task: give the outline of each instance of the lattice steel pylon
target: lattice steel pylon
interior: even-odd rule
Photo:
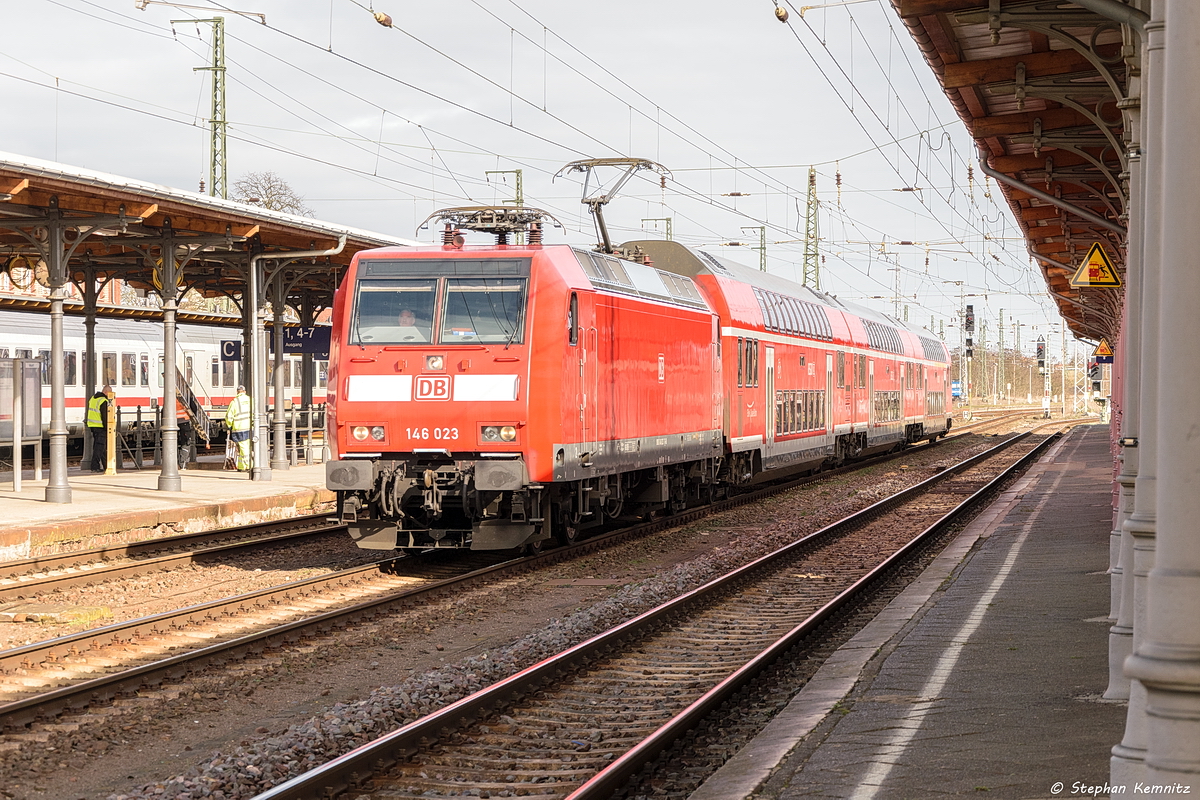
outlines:
[[[205,67],[195,67],[193,71],[212,71],[212,100],[210,124],[210,154],[209,195],[228,199],[227,154],[227,133],[225,76],[224,17],[215,17],[207,20],[194,20],[194,22],[205,22],[213,24],[213,52],[212,65]]]
[[[805,223],[804,251],[802,284],[820,290],[820,265],[818,219],[818,204],[816,188],[816,171],[814,167],[810,167],[808,179],[808,190]]]

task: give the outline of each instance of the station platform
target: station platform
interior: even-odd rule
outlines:
[[[1132,795],[1136,787],[1108,787],[1110,750],[1123,736],[1127,704],[1102,700],[1108,681],[1109,548],[1112,468],[1108,425],[1077,426],[966,528],[930,567],[819,671],[787,709],[692,795],[689,800],[844,798],[858,800],[976,796],[994,800]]]
[[[25,470],[21,493],[14,492],[10,472],[0,484],[0,562],[41,555],[250,523],[321,511],[334,501],[334,494],[326,489],[324,464],[302,465],[285,470],[273,469],[270,481],[250,481],[248,473],[220,470],[221,462],[202,460],[198,468],[180,470],[182,492],[158,491],[159,467],[127,468],[109,476],[75,468],[67,470],[72,499],[71,504],[45,503],[46,472],[41,480],[34,480],[32,470]]]

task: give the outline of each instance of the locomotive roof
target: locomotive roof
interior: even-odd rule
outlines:
[[[937,339],[936,335],[924,328],[898,320],[890,315],[867,307],[841,300],[833,296],[775,275],[748,267],[725,258],[672,241],[658,240],[640,240],[623,243],[620,248],[637,246],[646,252],[658,269],[694,278],[702,274],[721,276],[763,289],[848,312],[857,317],[907,331],[921,337]]]

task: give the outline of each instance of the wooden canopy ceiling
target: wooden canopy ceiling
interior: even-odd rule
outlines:
[[[240,297],[246,289],[246,270],[251,255],[333,249],[344,234],[347,241],[340,254],[289,265],[285,283],[289,304],[297,303],[306,292],[317,308],[328,305],[343,270],[359,250],[414,242],[180,190],[0,153],[0,269],[8,268],[18,256],[29,260],[15,263],[36,263],[45,244],[47,219],[59,218],[65,228],[66,279],[81,287],[89,271],[99,280],[119,279],[136,288],[156,293],[156,269],[165,251],[172,249],[182,268],[180,287],[207,297]]]
[[[978,146],[982,165],[997,180],[1026,237],[1029,251],[1041,268],[1049,291],[1074,333],[1082,338],[1115,340],[1119,332],[1123,289],[1075,288],[1069,284],[1084,256],[1097,241],[1105,247],[1118,274],[1124,277],[1130,141],[1137,129],[1137,79],[1142,51],[1139,33],[1115,19],[1145,17],[1138,11],[1113,0],[1081,0],[1078,4],[1061,0],[891,0]]]

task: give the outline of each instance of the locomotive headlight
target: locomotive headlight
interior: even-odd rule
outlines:
[[[430,355],[425,358],[426,369],[432,371],[440,371],[444,370],[444,356],[438,355]]]
[[[374,440],[382,442],[385,438],[385,430],[383,426],[373,426],[370,431],[371,436]]]
[[[511,442],[516,439],[517,431],[515,426],[483,426],[481,429],[481,437],[484,442]]]
[[[370,434],[369,429],[365,426],[357,426],[352,429],[352,434],[355,440],[360,441],[365,441]]]

